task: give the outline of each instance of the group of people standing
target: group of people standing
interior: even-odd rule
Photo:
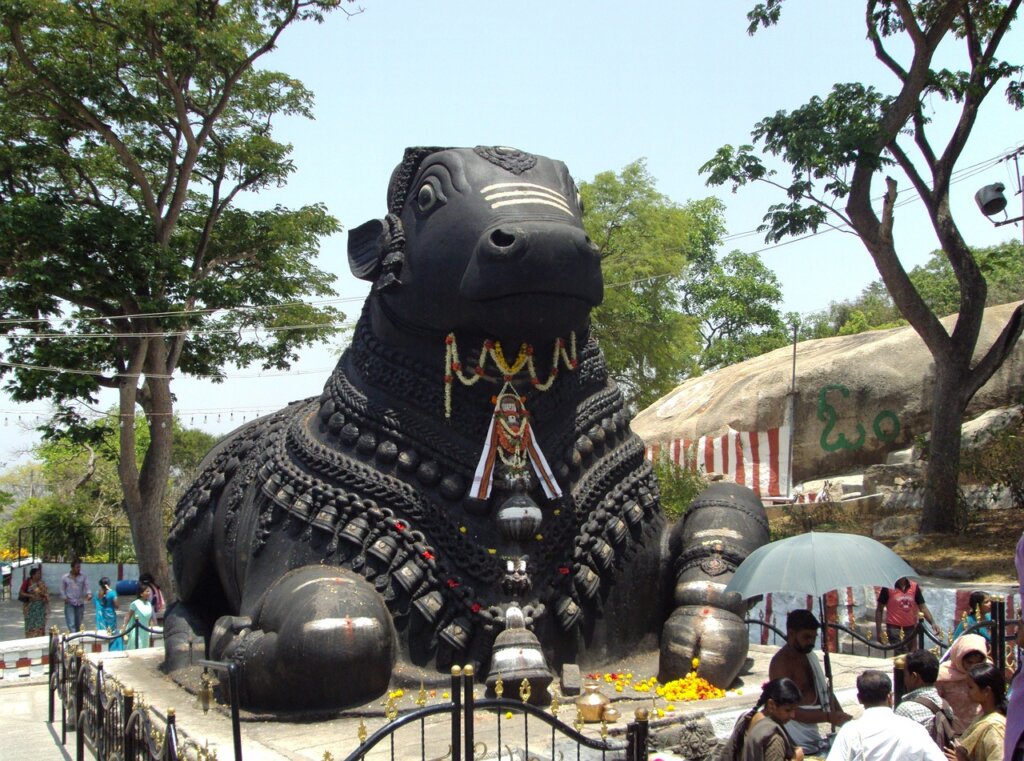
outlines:
[[[90,590],[88,581],[81,569],[81,561],[76,558],[71,563],[69,572],[61,577],[61,592],[64,602],[65,623],[69,632],[80,632],[83,626],[85,606],[89,601],[94,601],[97,630],[106,631],[108,636],[119,635],[109,641],[109,650],[145,648],[150,646],[151,629],[163,614],[165,605],[162,591],[151,574],[145,573],[140,576],[136,596],[128,607],[123,625],[119,625],[119,595],[107,576],[99,578],[96,596]],[[42,565],[32,566],[19,591],[18,600],[22,602],[26,637],[44,636],[50,605],[49,591],[42,578]]]
[[[827,761],[880,761],[890,759],[933,761],[1024,761],[1024,678],[1020,663],[1024,658],[1024,626],[1016,627],[1017,667],[1012,675],[990,661],[992,631],[972,632],[971,627],[990,619],[991,598],[983,592],[973,593],[969,599],[970,610],[954,633],[954,640],[942,664],[933,652],[911,649],[907,634],[917,627],[919,614],[938,632],[916,583],[905,578],[879,596],[875,619],[879,636],[884,620],[890,642],[906,642],[902,677],[907,691],[894,710],[892,679],[882,671],[866,670],[857,679],[857,697],[865,712],[857,719],[844,712],[828,685],[814,651],[820,623],[810,610],[793,610],[787,617],[787,642],[771,660],[768,677],[756,706],[738,720],[731,736],[718,757],[719,761],[802,761],[805,755],[828,752]],[[1016,548],[1015,563],[1024,600],[1024,533]],[[839,727],[833,738],[824,738],[818,729],[821,723]]]

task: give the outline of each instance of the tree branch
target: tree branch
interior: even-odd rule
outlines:
[[[159,219],[152,191],[145,173],[132,153],[113,130],[105,124],[81,102],[71,96],[54,81],[42,73],[28,54],[24,46],[20,23],[14,21],[8,26],[11,36],[11,42],[20,62],[53,97],[49,98],[58,109],[67,111],[60,99],[65,99],[71,103],[76,116],[104,139],[114,150],[139,187],[145,207],[155,220]]]
[[[962,399],[966,401],[973,397],[975,393],[983,387],[1010,354],[1024,331],[1024,303],[1017,306],[998,337],[982,358],[972,369],[963,389]]]
[[[887,67],[903,82],[906,78],[907,74],[905,70],[895,59],[890,56],[885,47],[873,18],[877,4],[877,0],[869,0],[866,9],[866,19],[867,35],[875,49],[875,57]]]

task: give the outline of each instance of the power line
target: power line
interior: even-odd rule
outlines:
[[[89,369],[67,368],[0,361],[0,367],[56,374],[68,374],[112,378],[149,378],[170,380],[179,377],[173,374],[153,373],[124,373]],[[290,370],[279,372],[263,372],[252,374],[187,374],[188,377],[212,380],[230,380],[279,377],[286,376],[307,375],[328,372],[334,369],[333,365],[329,368],[320,368],[312,370]]]
[[[343,329],[353,327],[356,322],[349,320],[335,322],[331,321],[326,323],[310,323],[280,326],[255,326],[228,328],[195,329],[176,331],[167,331],[115,333],[22,333],[6,336],[7,340],[20,339],[84,339],[117,338],[140,338],[215,335],[250,333],[264,332],[268,333],[288,331],[321,329],[334,327]],[[6,338],[0,335],[0,339]]]
[[[283,309],[291,307],[315,307],[336,304],[362,301],[365,297],[358,296],[354,297],[341,297],[321,300],[284,302],[279,304],[263,305],[241,305],[233,307],[214,307],[202,309],[182,310],[173,310],[158,312],[143,312],[124,315],[71,317],[65,316],[51,316],[31,319],[27,318],[18,318],[0,319],[0,326],[13,325],[48,323],[52,321],[73,320],[83,322],[125,320],[161,317],[178,317],[208,315],[219,312],[230,313]]]

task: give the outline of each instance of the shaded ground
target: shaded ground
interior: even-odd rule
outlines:
[[[993,583],[1015,583],[1017,579],[1014,564],[1015,548],[1024,527],[1024,512],[1013,509],[991,509],[973,514],[965,533],[950,535],[940,534],[920,535],[896,548],[899,554],[922,574],[953,579],[959,581],[975,581]],[[832,531],[870,535],[872,526],[881,516],[863,514],[845,515],[835,506],[822,505],[798,517],[783,515],[770,520],[772,538],[776,539],[809,530]],[[887,545],[894,546],[897,541],[883,540]]]

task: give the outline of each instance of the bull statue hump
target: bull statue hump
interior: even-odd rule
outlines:
[[[365,704],[386,691],[398,661],[425,674],[472,662],[480,673],[529,677],[542,689],[560,664],[599,667],[639,647],[655,646],[672,605],[673,559],[685,549],[667,537],[651,466],[589,329],[589,312],[604,296],[599,254],[584,232],[578,190],[563,163],[510,148],[408,148],[388,186],[386,215],[349,231],[348,257],[353,274],[373,283],[352,339],[320,396],[301,401],[234,431],[207,455],[199,475],[177,506],[169,540],[180,600],[166,616],[166,669],[185,667],[191,642],[205,640],[208,657],[240,663],[242,705],[262,710],[325,710]],[[508,657],[508,638],[536,643],[526,662]]]

